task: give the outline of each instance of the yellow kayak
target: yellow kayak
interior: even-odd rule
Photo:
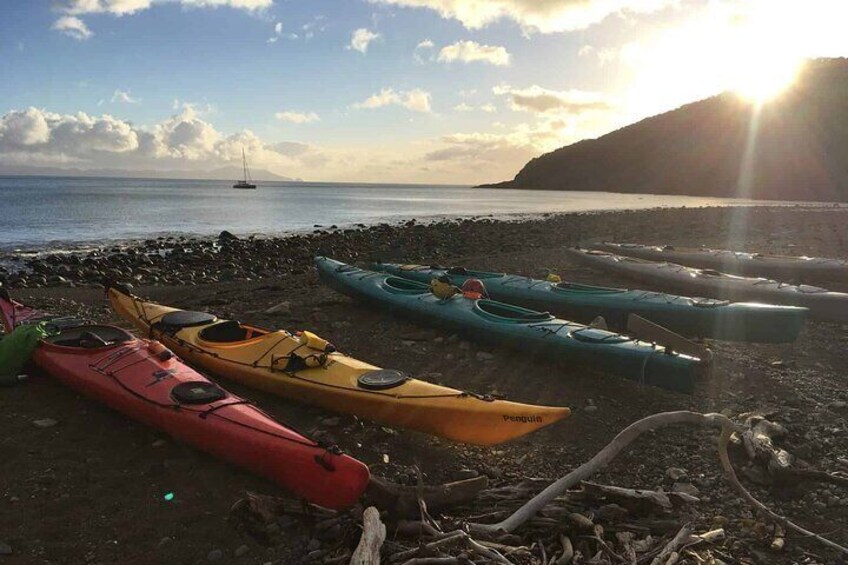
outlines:
[[[146,334],[162,342],[185,360],[212,373],[285,397],[396,426],[413,429],[457,441],[481,445],[493,445],[522,436],[571,415],[569,408],[537,406],[498,400],[410,378],[398,371],[382,369],[338,353],[328,342],[306,331],[295,335],[282,330],[273,331],[220,319],[211,314],[186,311],[145,301],[131,294],[124,286],[110,286],[107,291],[112,307],[123,318],[133,323]]]

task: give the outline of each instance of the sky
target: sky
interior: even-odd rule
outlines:
[[[789,84],[804,58],[848,56],[848,36],[841,27],[848,18],[848,3],[841,0],[29,0],[0,0],[0,165],[123,170],[206,170],[240,163],[243,147],[253,166],[285,176],[324,181],[472,184],[511,179],[529,159],[567,144],[603,134],[643,118],[730,89],[757,103]]]

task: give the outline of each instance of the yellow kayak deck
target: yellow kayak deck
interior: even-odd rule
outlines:
[[[109,288],[108,294],[113,310],[147,334],[159,340],[189,363],[215,374],[280,396],[396,426],[412,429],[460,442],[482,445],[493,445],[517,438],[569,416],[569,408],[530,405],[494,399],[406,377],[396,371],[387,371],[336,352],[324,341],[311,334],[294,335],[282,330],[270,331],[209,316],[210,320],[185,327],[176,327],[165,324],[168,315],[185,311],[142,300],[118,288]],[[220,329],[237,327],[234,341],[221,340]]]

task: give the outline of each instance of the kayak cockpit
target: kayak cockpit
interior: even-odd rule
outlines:
[[[247,341],[266,335],[271,332],[265,329],[242,324],[237,321],[233,320],[231,321],[223,321],[204,328],[198,333],[198,337],[203,341],[215,343],[230,343]]]
[[[45,338],[45,342],[56,346],[88,349],[111,346],[122,343],[133,341],[134,337],[127,332],[117,327],[107,326],[84,325],[67,329],[56,335]]]
[[[595,286],[571,282],[560,282],[552,285],[552,289],[555,291],[562,292],[588,294],[613,294],[625,292],[627,290],[616,288]]]
[[[541,312],[519,307],[504,303],[486,299],[475,301],[474,312],[491,320],[502,323],[532,323],[545,322],[554,318],[549,312]]]
[[[452,267],[445,272],[449,275],[461,276],[480,279],[482,280],[498,278],[502,278],[506,276],[504,273],[499,273],[482,271],[470,270],[463,267]]]
[[[389,291],[398,294],[422,294],[430,292],[430,288],[427,284],[398,277],[387,277],[383,282],[383,287]]]

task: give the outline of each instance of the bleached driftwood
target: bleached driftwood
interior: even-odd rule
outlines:
[[[380,550],[386,537],[386,528],[380,518],[380,512],[373,506],[367,508],[363,514],[363,529],[360,541],[352,555],[350,565],[380,565]]]

